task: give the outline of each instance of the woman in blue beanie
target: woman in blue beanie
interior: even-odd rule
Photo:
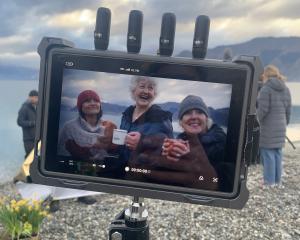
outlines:
[[[179,134],[177,139],[167,138],[161,143],[159,140],[148,142],[148,144],[144,143],[144,147],[136,154],[134,160],[137,167],[150,169],[151,173],[144,174],[144,180],[160,183],[210,190],[232,191],[234,172],[234,164],[225,162],[224,158],[226,142],[226,135],[222,129],[209,118],[208,109],[202,98],[193,95],[189,95],[180,103],[178,116],[183,132]],[[162,144],[162,149],[158,149]],[[160,151],[159,155],[156,154]]]
[[[230,191],[232,186],[233,171],[232,164],[224,162],[224,158],[226,142],[226,135],[222,128],[215,124],[209,116],[208,108],[200,96],[189,95],[180,102],[178,117],[180,125],[184,131],[176,138],[177,145],[175,144],[170,148],[169,140],[165,138],[162,155],[165,155],[167,159],[176,162],[185,162],[185,164],[192,164],[191,174],[195,177],[190,179],[192,185],[194,184],[206,189],[228,191]],[[185,143],[187,149],[180,144],[178,142]],[[199,176],[201,176],[202,184],[199,184]]]

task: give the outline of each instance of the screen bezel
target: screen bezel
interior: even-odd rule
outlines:
[[[44,175],[58,178],[71,179],[96,183],[138,188],[161,191],[166,191],[171,193],[188,194],[231,198],[237,195],[239,182],[240,166],[242,154],[242,149],[240,145],[243,141],[244,132],[242,130],[245,122],[248,96],[247,94],[249,86],[250,76],[249,69],[242,65],[212,61],[199,61],[158,57],[144,57],[140,55],[127,55],[123,57],[119,54],[97,54],[93,53],[85,55],[79,52],[57,52],[53,51],[48,60],[48,72],[46,84],[45,105],[45,115],[42,141],[41,158],[41,171]],[[232,84],[232,91],[231,104],[228,122],[228,127],[227,140],[226,153],[231,152],[236,163],[233,191],[229,193],[216,191],[212,191],[149,183],[131,181],[70,174],[55,172],[46,170],[45,164],[48,159],[48,151],[53,152],[53,146],[57,146],[49,139],[57,139],[58,131],[53,131],[53,124],[59,124],[59,115],[54,117],[55,112],[59,114],[61,95],[61,91],[63,71],[64,67],[69,68],[92,71],[97,71],[120,74],[141,75],[164,78],[179,78],[189,80],[195,76],[194,82],[198,77],[204,82],[210,82],[221,73],[222,79],[215,79],[212,82]],[[120,68],[127,69],[138,69],[139,73],[133,72],[125,72]],[[204,69],[213,72],[208,79],[202,80],[206,78]],[[65,66],[66,62],[73,62],[74,66]],[[235,77],[240,74],[244,75],[241,79]],[[233,150],[232,152],[228,147],[229,145]],[[196,77],[193,73],[198,73]]]

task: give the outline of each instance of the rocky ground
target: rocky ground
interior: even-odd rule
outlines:
[[[178,240],[190,239],[228,240],[237,239],[249,240],[258,239],[280,239],[289,240],[300,239],[300,176],[300,146],[298,143],[297,150],[293,150],[289,145],[284,149],[284,166],[283,183],[284,189],[278,188],[262,188],[262,169],[260,165],[250,167],[248,177],[248,187],[250,191],[250,197],[245,207],[241,210],[233,210],[165,201],[149,199],[145,199],[145,203],[149,212],[149,218],[151,239],[159,240],[180,239]],[[53,214],[51,218],[44,221],[41,231],[41,240],[98,240],[107,239],[107,230],[110,222],[123,208],[128,206],[131,199],[127,197],[109,194],[97,195],[98,202],[93,205],[87,206],[74,200],[69,200],[61,201],[61,210]],[[12,183],[8,183],[0,187],[0,196],[9,196],[13,197],[17,194]]]

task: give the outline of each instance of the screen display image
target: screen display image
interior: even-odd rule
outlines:
[[[171,78],[164,78],[91,71],[64,68],[61,86],[61,95],[59,101],[58,121],[56,139],[55,160],[46,161],[45,170],[104,179],[126,180],[126,182],[158,184],[167,187],[181,187],[195,189],[228,192],[232,191],[234,179],[236,159],[227,154],[228,150],[228,130],[233,88],[231,83],[193,81]]]

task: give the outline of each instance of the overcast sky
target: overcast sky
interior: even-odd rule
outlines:
[[[111,9],[112,15],[110,44],[108,49],[119,50],[126,50],[126,37],[129,11],[135,9],[143,11],[144,19],[142,48],[141,52],[155,54],[158,47],[158,41],[162,14],[166,12],[174,12],[177,20],[174,55],[185,49],[191,49],[195,20],[198,15],[204,14],[209,16],[211,20],[209,43],[209,49],[219,45],[232,44],[247,41],[255,37],[268,36],[300,36],[300,0],[294,0],[215,0],[183,0],[115,0],[106,1],[84,0],[54,0],[50,1],[38,0],[1,0],[0,5],[0,65],[16,65],[39,69],[39,58],[36,52],[37,46],[43,36],[51,36],[65,38],[74,42],[77,47],[93,49],[93,35],[97,7],[106,7]]]
[[[133,77],[129,75],[94,72],[89,72],[78,70],[68,70],[63,82],[62,93],[63,102],[74,107],[76,104],[79,93],[85,90],[90,89],[94,90],[100,95],[100,99],[105,102],[128,106],[127,105],[135,104],[132,99],[129,89],[132,78]],[[207,105],[216,109],[228,107],[230,106],[231,94],[232,88],[230,84],[225,84],[202,82],[194,81],[178,80],[163,78],[153,78],[157,84],[157,90],[158,94],[155,100],[155,103],[177,102],[178,103],[182,101],[187,95],[197,95],[201,97]]]

